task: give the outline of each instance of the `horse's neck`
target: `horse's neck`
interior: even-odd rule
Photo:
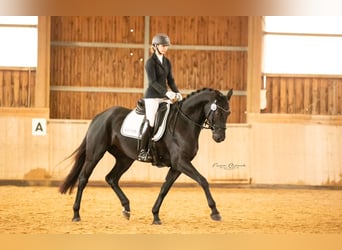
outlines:
[[[182,108],[182,112],[185,114],[194,121],[196,121],[198,123],[203,124],[205,120],[206,116],[205,115],[204,107],[210,100],[210,99],[207,95],[205,96],[195,96],[183,103]]]

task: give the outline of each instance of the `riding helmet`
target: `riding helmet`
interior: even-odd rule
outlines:
[[[168,36],[168,35],[160,33],[159,33],[155,35],[152,40],[152,45],[154,45],[154,46],[159,44],[163,45],[170,46],[170,40]]]

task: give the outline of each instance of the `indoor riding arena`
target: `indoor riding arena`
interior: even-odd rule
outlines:
[[[212,234],[219,235],[244,234],[333,235],[342,233],[342,67],[328,67],[327,71],[319,71],[341,53],[342,29],[335,32],[323,17],[317,20],[326,30],[301,29],[297,19],[297,29],[284,30],[276,19],[258,16],[39,16],[20,21],[0,19],[0,31],[8,28],[18,31],[32,32],[37,52],[29,63],[0,62],[0,234],[187,234]],[[198,142],[199,149],[192,163],[198,171],[207,181],[222,220],[212,220],[206,194],[197,181],[184,174],[180,175],[163,201],[159,214],[162,225],[154,225],[152,210],[170,168],[136,161],[120,180],[119,185],[129,200],[131,211],[125,214],[119,198],[105,180],[117,160],[108,153],[98,162],[83,193],[80,211],[81,221],[73,222],[73,208],[78,187],[77,183],[72,193],[60,194],[59,187],[73,167],[73,158],[68,158],[81,144],[91,121],[97,114],[113,106],[119,106],[134,109],[149,85],[144,66],[151,53],[151,40],[156,33],[166,33],[170,38],[171,44],[166,56],[170,59],[175,80],[184,99],[199,90],[210,88],[224,93],[233,88],[233,95],[229,101],[230,115],[226,121],[225,140],[219,143],[214,142],[211,129],[201,129]],[[321,48],[308,42],[323,39],[324,59],[320,60]],[[309,58],[312,66],[305,61],[307,55],[315,55]],[[20,39],[22,44],[28,43],[30,34],[27,39]],[[304,38],[306,53],[299,45],[303,43]],[[316,60],[324,66],[315,66]]]

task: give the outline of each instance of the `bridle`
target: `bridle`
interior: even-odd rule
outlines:
[[[196,126],[200,127],[202,129],[209,129],[213,130],[217,128],[222,129],[226,129],[226,125],[220,126],[215,124],[213,120],[213,118],[211,122],[209,118],[211,114],[214,114],[218,109],[224,112],[229,114],[230,112],[230,110],[224,108],[216,104],[217,101],[215,99],[214,102],[210,105],[210,109],[207,114],[205,120],[203,124],[200,124],[194,121],[186,114],[182,111],[180,106],[178,102],[176,105],[177,109],[180,114],[189,121]]]
[[[217,128],[222,129],[226,129],[226,125],[225,124],[222,126],[216,125],[213,118],[211,122],[210,122],[209,118],[211,114],[213,114],[219,109],[224,112],[229,114],[230,112],[230,110],[225,109],[222,107],[216,104],[216,100],[211,104],[210,109],[208,113],[204,122],[204,124],[203,128],[208,129],[209,129],[213,130]]]

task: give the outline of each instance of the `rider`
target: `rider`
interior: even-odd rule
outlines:
[[[170,45],[170,38],[165,34],[156,34],[152,40],[152,56],[146,61],[145,68],[148,79],[148,86],[144,96],[146,115],[147,128],[142,135],[138,160],[148,162],[152,161],[152,158],[148,150],[149,141],[154,128],[155,115],[161,102],[165,102],[165,96],[173,102],[182,100],[182,95],[180,94],[173,77],[171,63],[169,59],[165,57],[165,55]]]

